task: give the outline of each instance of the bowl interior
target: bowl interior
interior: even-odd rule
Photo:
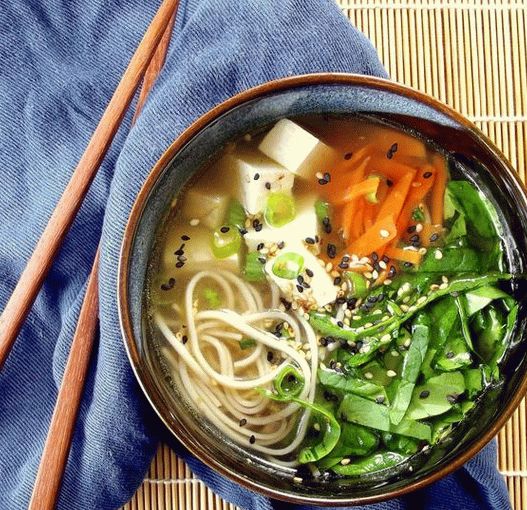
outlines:
[[[480,448],[493,433],[496,422],[518,392],[527,369],[527,344],[524,333],[527,320],[526,306],[522,303],[512,346],[503,362],[504,383],[486,393],[483,404],[476,407],[471,419],[464,422],[442,443],[414,458],[411,465],[359,479],[318,481],[306,477],[302,484],[292,483],[294,471],[276,466],[233,443],[201,418],[180,399],[166,368],[155,353],[155,342],[149,341],[154,335],[148,316],[144,298],[147,271],[158,230],[174,196],[196,172],[227,143],[249,132],[271,125],[281,118],[315,114],[344,116],[361,114],[375,117],[413,131],[456,156],[460,163],[458,170],[476,183],[494,203],[504,225],[505,255],[510,272],[524,273],[527,262],[527,202],[525,194],[515,175],[492,146],[458,117],[418,94],[401,90],[382,81],[367,83],[350,79],[345,83],[329,83],[309,84],[271,90],[245,101],[222,113],[200,129],[176,152],[154,180],[146,199],[137,205],[140,209],[139,219],[132,227],[132,240],[127,258],[126,275],[127,315],[133,335],[127,339],[133,365],[146,394],[170,430],[198,457],[230,477],[273,496],[322,504],[365,502],[392,495],[410,484],[418,485],[433,473],[444,474],[462,454]],[[525,294],[522,284],[515,282],[513,290],[519,298]]]

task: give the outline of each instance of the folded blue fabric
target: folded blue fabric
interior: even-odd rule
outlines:
[[[116,304],[116,270],[123,231],[133,200],[153,164],[178,134],[201,114],[236,92],[280,76],[320,71],[345,71],[382,76],[386,75],[368,41],[350,25],[330,0],[182,0],[167,64],[137,124],[131,130],[128,116],[100,171],[0,377],[0,510],[26,508],[96,246],[102,231],[102,254],[100,278],[100,336],[93,357],[59,503],[59,509],[115,509],[125,502],[141,482],[159,439],[168,436],[142,397],[127,361],[120,335]],[[0,304],[4,305],[17,279],[144,30],[155,12],[157,2],[92,0],[14,0],[3,2],[0,14],[0,150],[2,185],[0,192]],[[380,509],[428,508],[433,509],[509,509],[506,488],[496,469],[495,446],[491,446],[455,474],[407,498],[371,506]],[[254,494],[222,478],[186,453],[174,440],[173,445],[186,458],[194,471],[215,491],[245,509],[291,508]]]

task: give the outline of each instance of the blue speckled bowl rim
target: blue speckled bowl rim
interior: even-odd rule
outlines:
[[[387,91],[422,103],[451,119],[469,132],[485,150],[491,153],[501,166],[501,170],[508,174],[527,202],[527,192],[506,158],[476,126],[446,105],[427,95],[400,84],[388,80],[366,76],[341,73],[318,73],[284,78],[263,84],[240,93],[215,107],[198,119],[177,138],[161,157],[145,181],[136,199],[129,217],[122,244],[118,270],[118,301],[119,317],[125,348],[135,375],[146,397],[164,424],[190,452],[218,472],[247,488],[271,497],[294,503],[327,506],[337,506],[364,505],[395,498],[424,487],[457,470],[475,455],[496,435],[519,405],[527,391],[527,373],[524,374],[516,392],[509,401],[502,413],[483,434],[449,464],[401,487],[379,494],[369,496],[337,498],[317,497],[286,493],[263,484],[255,479],[250,479],[222,464],[221,459],[214,458],[207,454],[198,439],[177,429],[177,419],[161,397],[137,348],[129,306],[129,270],[136,229],[154,186],[174,157],[199,132],[226,112],[244,103],[277,92],[299,87],[322,85],[341,85],[358,86]]]

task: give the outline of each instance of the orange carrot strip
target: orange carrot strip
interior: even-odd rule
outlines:
[[[432,158],[432,164],[436,171],[436,176],[434,185],[432,189],[431,200],[431,216],[432,224],[437,225],[442,225],[444,218],[444,196],[448,175],[446,164],[446,162],[442,156],[436,153]]]
[[[349,240],[351,236],[351,232],[352,220],[355,214],[356,206],[356,201],[352,201],[347,203],[342,209],[341,215],[341,219],[342,235],[345,240]]]
[[[350,185],[345,191],[341,199],[335,199],[332,204],[336,206],[341,205],[358,197],[372,193],[376,193],[380,182],[380,177],[369,177],[355,184]]]
[[[438,240],[440,240],[444,232],[444,228],[440,225],[433,225],[428,223],[424,223],[423,228],[420,234],[421,240],[421,244],[426,247],[437,243],[431,240],[432,236],[436,235]]]
[[[422,256],[417,250],[403,249],[392,246],[386,247],[385,253],[389,258],[397,260],[404,262],[408,262],[412,264],[417,265],[420,263]]]
[[[363,225],[364,205],[364,200],[360,197],[357,202],[357,207],[355,211],[355,216],[352,220],[351,229],[351,239],[356,239],[362,235],[363,231]]]
[[[415,175],[415,171],[411,170],[403,176],[400,179],[390,190],[380,208],[377,218],[383,218],[389,215],[393,215],[394,218],[398,218],[404,205],[405,201],[410,189],[410,187]]]
[[[396,226],[394,220],[394,216],[391,214],[377,220],[372,227],[358,238],[348,245],[347,249],[348,253],[360,256],[365,256],[370,254],[375,251],[378,252],[379,249],[383,247],[396,237],[397,233]]]
[[[363,217],[363,224],[364,232],[368,230],[373,226],[378,209],[377,204],[366,203],[365,205]]]
[[[403,177],[408,173],[415,172],[415,168],[387,159],[385,155],[374,154],[369,161],[368,169],[372,173],[379,173],[392,180],[397,181]]]
[[[434,184],[436,171],[429,164],[420,169],[417,175],[411,186],[403,208],[401,211],[397,224],[399,234],[402,234],[406,229],[411,221],[411,216],[413,211],[424,199]]]

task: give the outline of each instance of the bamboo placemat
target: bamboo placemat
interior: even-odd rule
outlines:
[[[355,25],[371,39],[390,75],[393,79],[423,91],[450,105],[471,120],[500,147],[524,180],[526,175],[527,119],[527,60],[526,47],[527,25],[527,0],[337,0],[343,11]],[[204,486],[172,451],[163,445],[158,451],[146,479],[133,498],[123,509],[127,510],[234,510],[234,506],[223,501]],[[527,408],[525,400],[499,435],[499,469],[505,476],[514,510],[527,510]]]

